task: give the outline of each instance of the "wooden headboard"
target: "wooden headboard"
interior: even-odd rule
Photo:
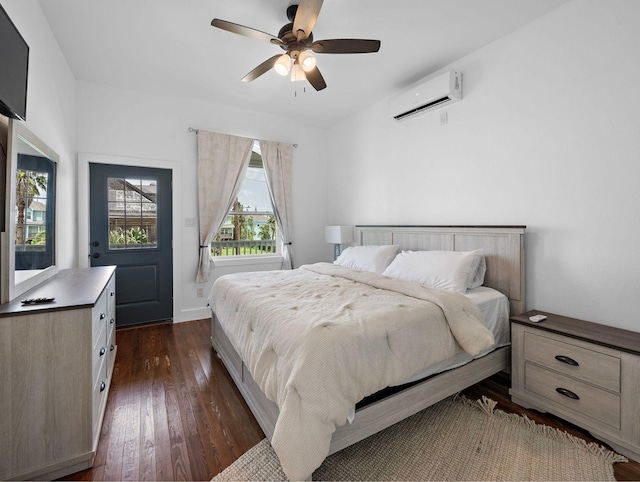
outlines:
[[[525,273],[524,238],[525,226],[409,226],[357,225],[355,228],[354,245],[374,245],[397,244],[404,250],[438,250],[469,251],[481,248],[485,255],[487,267],[484,285],[500,291],[510,299],[511,316],[525,312]]]

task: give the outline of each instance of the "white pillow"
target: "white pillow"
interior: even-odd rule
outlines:
[[[480,254],[476,251],[461,252],[432,250],[430,251],[404,251],[397,255],[393,261],[382,274],[386,276],[417,283],[430,287],[462,293],[465,293],[470,282],[474,280],[480,262],[477,258]]]
[[[473,289],[479,287],[483,285],[486,272],[486,259],[481,250],[475,250],[476,255],[470,271],[468,280],[467,285],[467,290]]]
[[[360,270],[374,272],[381,274],[393,260],[399,250],[399,245],[384,245],[380,246],[369,245],[365,246],[359,246],[347,247],[334,262],[334,264],[344,267]]]

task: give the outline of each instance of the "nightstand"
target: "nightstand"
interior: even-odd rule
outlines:
[[[532,311],[511,318],[512,354],[512,387],[510,391],[512,401],[524,407],[552,413],[586,429],[620,453],[636,461],[640,461],[640,333],[620,329],[539,311]],[[546,320],[536,323],[529,321],[529,315],[542,314],[547,316]]]

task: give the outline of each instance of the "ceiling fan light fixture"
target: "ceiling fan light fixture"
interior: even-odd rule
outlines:
[[[291,71],[291,81],[293,82],[306,80],[306,76],[304,71],[300,64],[296,61],[293,65]]]
[[[285,76],[291,71],[291,59],[288,54],[282,54],[275,63],[274,66],[275,71],[280,75]]]
[[[316,67],[316,59],[310,50],[306,50],[299,54],[298,61],[302,67],[305,72],[309,72]]]
[[[378,40],[341,38],[335,39],[314,40],[313,30],[324,0],[296,0],[287,9],[287,17],[290,23],[284,25],[277,36],[235,23],[216,18],[211,21],[211,26],[236,34],[262,41],[279,47],[287,53],[274,55],[257,66],[241,79],[244,82],[251,82],[271,70],[276,70],[279,75],[286,76],[290,74],[291,81],[307,80],[316,91],[321,91],[327,87],[326,83],[316,64],[314,53],[331,54],[357,54],[378,52],[382,43]]]

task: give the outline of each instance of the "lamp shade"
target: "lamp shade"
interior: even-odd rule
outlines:
[[[279,74],[283,76],[287,75],[291,69],[291,59],[288,54],[282,54],[274,64],[274,70]]]
[[[302,68],[304,72],[309,72],[316,67],[316,60],[311,51],[309,50],[304,50],[299,56],[298,61]]]
[[[353,231],[352,226],[325,226],[325,240],[327,243],[340,244],[345,244],[349,243],[353,241]]]

